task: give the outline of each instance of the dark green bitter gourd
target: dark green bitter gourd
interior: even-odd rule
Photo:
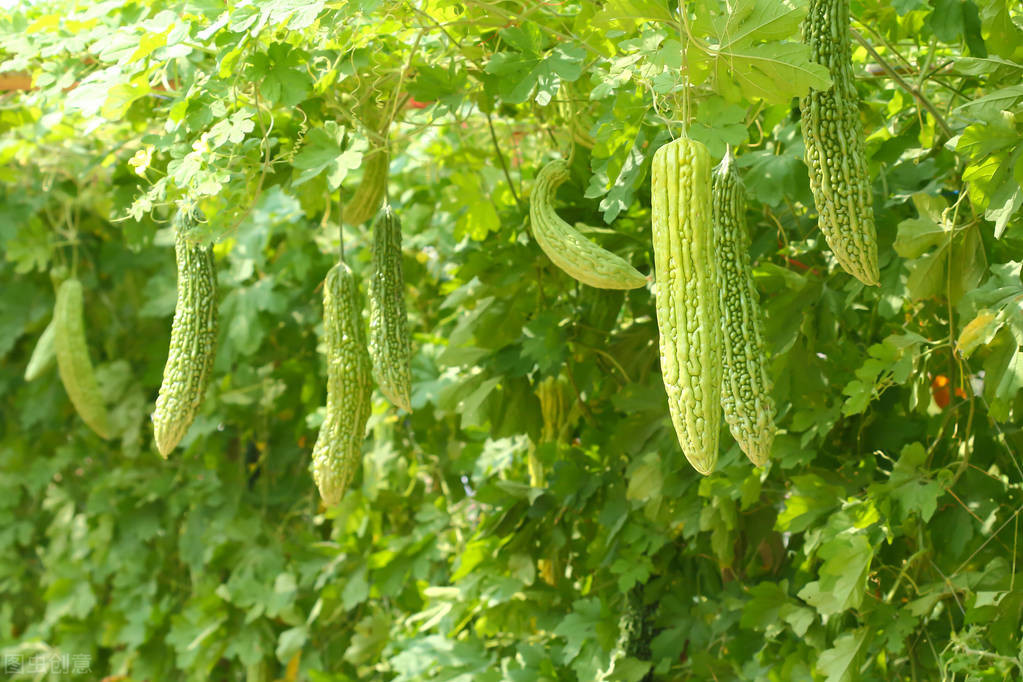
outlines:
[[[326,339],[328,380],[326,414],[313,449],[313,476],[325,506],[333,506],[342,499],[360,463],[366,426],[371,410],[371,365],[362,318],[362,304],[355,276],[344,262],[334,266],[327,274],[324,287],[324,322]]]
[[[211,246],[193,242],[191,232],[202,217],[196,208],[182,208],[175,219],[176,238],[175,245],[178,277],[177,298],[167,359],[153,415],[155,442],[159,453],[165,458],[176,447],[197,415],[213,372],[218,326],[217,279]]]
[[[717,462],[721,406],[722,367],[721,362],[722,331],[720,309],[721,271],[714,251],[718,243],[712,215],[710,156],[704,144],[683,137],[665,145],[655,151],[651,174],[652,233],[655,262],[655,307],[659,333],[660,363],[672,421],[684,455],[696,470],[705,475],[712,472]]]
[[[110,438],[111,433],[108,415],[89,354],[84,327],[83,310],[83,290],[80,282],[73,278],[64,281],[58,289],[54,314],[54,344],[59,374],[68,396],[83,421],[104,440]]]
[[[762,466],[769,456],[775,433],[774,410],[766,364],[762,330],[762,314],[752,276],[749,255],[750,242],[745,217],[746,203],[743,185],[730,154],[727,154],[713,174],[713,214],[719,241],[717,252],[722,273],[721,304],[723,335],[722,358],[723,366],[722,405],[731,433],[749,459],[757,466]]]
[[[555,159],[543,167],[537,176],[530,198],[530,217],[533,235],[540,247],[552,262],[572,277],[589,286],[608,289],[632,289],[646,285],[646,278],[622,258],[585,238],[581,233],[558,216],[553,206],[557,187],[570,178],[568,162]]]
[[[810,0],[809,12],[803,23],[803,40],[810,47],[812,60],[828,68],[833,84],[828,90],[812,90],[800,100],[801,120],[811,187],[819,217],[819,225],[839,264],[849,273],[867,285],[879,285],[878,257],[870,178],[864,148],[864,137],[859,123],[858,98],[853,81],[849,29],[849,0]]]
[[[34,348],[25,372],[24,378],[27,383],[37,378],[52,366],[56,362],[54,342],[56,328],[55,323],[52,319],[40,336]]]
[[[410,411],[411,372],[410,367],[410,339],[408,329],[404,278],[402,264],[402,237],[400,221],[389,205],[385,205],[384,210],[374,225],[373,260],[373,273],[369,288],[370,326],[369,345],[374,377],[384,396],[399,408]]]

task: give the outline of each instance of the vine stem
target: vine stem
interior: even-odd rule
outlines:
[[[917,89],[900,76],[897,72],[873,47],[856,29],[850,28],[850,34],[878,63],[885,72],[901,87],[915,98],[934,118],[936,122],[948,138],[954,137],[954,132],[934,105]]]
[[[510,190],[517,205],[520,211],[524,210],[522,202],[516,190],[510,175],[507,164],[498,142],[490,113],[486,114],[489,131],[494,148],[497,155]]]
[[[261,116],[257,115],[256,118],[259,123],[263,136],[262,144],[265,148],[263,165],[261,171],[259,181],[253,197],[248,206],[229,229],[224,234],[229,234],[235,231],[254,209],[263,192],[265,180],[269,171],[271,151],[270,148],[269,133],[274,129],[274,121],[272,113],[270,115],[270,126],[268,130]],[[254,99],[257,111],[259,113],[261,106],[258,89],[257,87],[254,91]]]

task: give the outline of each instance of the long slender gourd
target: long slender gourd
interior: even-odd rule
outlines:
[[[801,122],[811,186],[819,216],[819,225],[840,266],[866,285],[879,285],[878,257],[870,178],[864,148],[864,137],[859,123],[858,98],[853,81],[849,32],[849,0],[810,0],[809,12],[803,23],[803,40],[810,47],[812,60],[828,68],[833,84],[828,90],[812,90],[800,100]]]
[[[175,246],[178,277],[177,300],[173,320],[168,355],[153,416],[155,443],[160,454],[165,458],[178,445],[197,415],[213,372],[218,326],[217,281],[211,246],[193,242],[191,232],[202,216],[194,209],[183,208],[175,218],[176,237]]]
[[[411,411],[410,399],[411,385],[410,354],[411,347],[408,329],[404,279],[402,263],[402,235],[400,221],[389,205],[385,205],[384,210],[373,226],[373,272],[369,288],[370,325],[369,346],[374,378],[385,397],[402,410]]]
[[[379,111],[372,105],[366,107],[365,123],[367,128],[376,131],[384,140],[383,145],[373,146],[363,155],[362,166],[363,174],[359,184],[349,200],[344,206],[342,218],[346,224],[357,226],[374,217],[380,207],[386,193],[389,171],[389,152],[387,142],[389,123],[383,112]]]
[[[56,361],[54,343],[56,327],[55,321],[51,320],[39,338],[30,357],[24,376],[25,382],[30,382],[37,378],[52,366]]]
[[[705,146],[691,139],[681,138],[663,146],[654,153],[651,176],[652,233],[655,263],[655,307],[659,333],[660,363],[672,422],[684,455],[697,471],[706,475],[713,471],[717,460],[721,407],[720,403],[722,378],[721,356],[722,336],[720,305],[721,271],[715,251],[717,243],[712,216],[710,158]]]
[[[774,409],[763,341],[762,314],[752,276],[749,254],[750,242],[747,230],[745,191],[731,155],[727,154],[713,174],[713,215],[719,242],[717,252],[722,273],[721,306],[723,332],[722,361],[723,366],[722,405],[725,419],[735,440],[754,465],[762,466],[769,456],[775,434]]]
[[[58,289],[54,313],[54,344],[59,374],[68,396],[82,420],[101,438],[110,439],[111,431],[108,415],[89,354],[84,327],[83,310],[83,291],[81,283],[77,279],[71,278],[63,282]]]
[[[366,426],[371,410],[371,365],[362,318],[362,305],[355,277],[346,264],[342,262],[333,267],[326,276],[324,290],[324,320],[327,352],[328,376],[326,414],[313,449],[313,476],[325,506],[333,506],[342,500],[360,462]]]
[[[537,177],[530,198],[530,217],[533,235],[540,247],[552,262],[572,277],[589,286],[608,289],[632,289],[646,285],[646,278],[622,258],[590,241],[557,215],[553,206],[556,189],[570,178],[568,163],[562,160],[554,160],[542,168]]]

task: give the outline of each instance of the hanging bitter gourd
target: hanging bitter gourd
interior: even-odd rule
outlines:
[[[83,421],[102,438],[107,439],[111,436],[109,419],[89,355],[84,327],[83,310],[83,291],[81,283],[76,279],[72,278],[64,281],[58,289],[54,313],[54,344],[59,374],[70,400]]]
[[[313,449],[313,476],[325,505],[332,506],[341,500],[353,477],[360,461],[366,426],[371,410],[371,365],[362,318],[362,305],[355,277],[347,265],[342,262],[333,267],[326,276],[324,288],[324,321],[327,353],[328,375],[326,414]]]
[[[361,166],[363,174],[359,184],[349,200],[344,206],[342,216],[345,223],[354,226],[360,225],[373,217],[377,212],[386,193],[389,170],[389,154],[387,142],[389,123],[385,113],[376,109],[372,103],[366,107],[365,123],[368,129],[375,131],[380,139],[371,141],[371,148],[364,153]]]
[[[769,456],[774,436],[773,406],[762,338],[761,311],[753,282],[748,252],[750,245],[745,216],[746,204],[743,186],[731,154],[727,154],[713,174],[713,215],[719,242],[717,252],[722,273],[721,304],[723,335],[722,357],[723,377],[721,400],[725,419],[733,436],[749,459],[757,466],[762,466]]]
[[[819,217],[819,225],[839,264],[849,273],[867,285],[879,285],[878,257],[870,178],[864,148],[864,137],[859,123],[858,98],[853,81],[849,32],[849,0],[810,0],[809,12],[803,22],[803,40],[810,47],[812,60],[828,68],[833,84],[828,90],[812,90],[800,100],[801,120],[811,187]]]
[[[593,287],[611,289],[631,289],[644,286],[647,280],[643,275],[622,258],[590,241],[557,215],[553,206],[556,189],[570,177],[568,163],[562,160],[554,160],[544,166],[538,174],[530,198],[530,217],[533,235],[540,247],[552,262],[571,276],[583,283]]]
[[[720,310],[721,271],[715,251],[717,243],[712,215],[710,157],[705,145],[683,137],[665,145],[655,151],[651,174],[652,233],[655,262],[655,307],[659,333],[660,361],[672,421],[684,455],[698,472],[709,475],[717,461],[720,418],[722,328]]]
[[[33,381],[55,363],[55,350],[54,346],[55,330],[55,323],[52,319],[39,338],[34,348],[25,372],[24,378],[26,382]]]
[[[164,458],[175,448],[187,431],[199,410],[212,374],[215,355],[218,325],[217,283],[215,266],[211,247],[194,241],[193,229],[203,218],[197,208],[182,207],[175,218],[175,248],[178,278],[176,304],[167,359],[152,419],[156,446]]]
[[[370,326],[369,346],[374,376],[384,396],[399,408],[410,411],[411,372],[410,367],[410,346],[405,299],[405,287],[402,263],[402,238],[400,221],[388,204],[373,226],[373,273],[369,288]]]

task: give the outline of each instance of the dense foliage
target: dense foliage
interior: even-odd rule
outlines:
[[[290,680],[1003,680],[1023,676],[1019,551],[1023,438],[1023,216],[1023,15],[1009,0],[859,0],[852,5],[853,68],[876,214],[881,286],[866,287],[840,269],[817,230],[796,99],[830,81],[799,40],[806,0],[693,0],[682,7],[656,0],[557,3],[533,1],[45,0],[0,13],[0,137],[0,648],[11,679],[46,679],[65,655],[91,680]],[[703,478],[684,459],[667,411],[651,289],[601,291],[581,285],[550,263],[529,234],[528,194],[539,169],[553,158],[570,159],[572,177],[557,193],[558,214],[591,238],[647,274],[652,270],[649,174],[653,152],[685,129],[719,161],[730,144],[750,196],[747,218],[779,430],[768,465],[754,469],[722,425],[717,471]],[[363,155],[386,144],[390,138],[389,200],[401,218],[412,355],[412,412],[399,411],[375,391],[361,470],[340,506],[324,509],[309,471],[326,398],[322,284],[340,249],[365,290],[372,268],[372,225],[339,226],[341,209],[361,181]],[[191,202],[208,217],[194,236],[214,249],[220,295],[220,329],[210,388],[191,429],[165,462],[156,452],[150,418],[167,355],[176,286],[172,216]],[[26,383],[25,368],[52,316],[56,285],[74,275],[82,284],[88,349],[108,411],[111,440],[102,440],[78,417],[53,367]]]

